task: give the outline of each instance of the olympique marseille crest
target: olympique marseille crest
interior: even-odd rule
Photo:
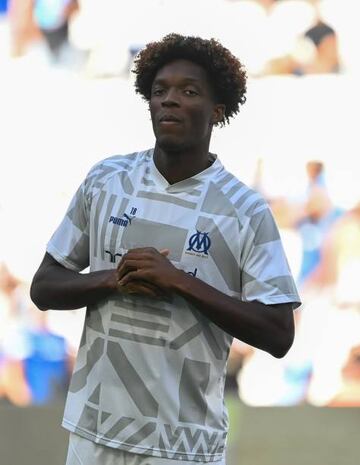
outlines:
[[[185,253],[191,255],[195,255],[200,257],[207,258],[208,256],[208,252],[211,246],[211,240],[208,232],[202,232],[197,230],[189,239],[188,246]]]

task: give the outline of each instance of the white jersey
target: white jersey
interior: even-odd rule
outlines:
[[[131,452],[167,458],[209,462],[221,460],[224,451],[228,422],[223,400],[226,363],[232,337],[210,321],[182,297],[165,300],[120,294],[87,307],[84,330],[67,400],[63,423],[65,428],[97,443]],[[157,169],[153,161],[153,149],[125,156],[116,156],[102,161],[92,169],[74,197],[64,219],[50,241],[47,250],[58,262],[70,269],[80,271],[89,266],[91,271],[115,268],[126,251],[132,248],[148,246],[170,250],[169,260],[177,267],[228,295],[244,301],[257,300],[265,304],[294,303],[294,307],[299,306],[299,299],[272,214],[263,198],[226,171],[218,159],[207,169],[189,179],[170,185]]]

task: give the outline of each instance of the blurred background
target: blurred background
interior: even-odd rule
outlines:
[[[358,465],[358,434],[360,423],[360,235],[359,131],[358,126],[360,58],[359,0],[45,0],[0,0],[0,150],[1,156],[0,189],[0,465],[64,464],[67,434],[59,428],[67,387],[79,341],[85,311],[39,312],[29,300],[29,283],[43,256],[46,243],[62,218],[73,194],[93,163],[107,156],[141,150],[153,146],[154,142],[147,105],[134,92],[131,68],[135,54],[147,43],[171,32],[217,38],[245,63],[249,77],[247,103],[228,127],[215,129],[211,149],[238,178],[262,192],[271,204],[304,305],[296,313],[297,338],[286,358],[279,360],[235,340],[229,358],[226,397],[231,423],[227,465]]]

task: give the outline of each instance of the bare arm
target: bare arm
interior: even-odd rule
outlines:
[[[118,269],[120,285],[126,285],[130,282],[140,279],[147,281],[159,287],[170,294],[175,293],[185,298],[214,323],[231,335],[253,346],[263,350],[279,358],[284,356],[292,345],[294,334],[294,320],[291,304],[266,305],[256,301],[250,302],[244,302],[226,295],[202,281],[175,268],[167,258],[152,248],[130,250],[123,258]]]
[[[65,310],[81,308],[94,303],[107,297],[117,291],[117,283],[116,270],[107,270],[83,274],[77,272],[66,268],[56,261],[50,254],[46,253],[40,266],[33,279],[30,292],[31,298],[37,307],[42,310],[53,309]]]
[[[68,310],[80,308],[88,306],[106,298],[112,294],[119,293],[139,293],[152,297],[158,297],[163,295],[162,291],[149,283],[145,283],[140,281],[130,283],[126,286],[118,287],[118,275],[115,269],[94,272],[83,274],[69,269],[63,266],[54,259],[50,254],[46,253],[40,266],[33,279],[30,291],[31,298],[37,307],[41,310],[55,309],[58,310]]]
[[[214,323],[233,336],[253,346],[263,350],[278,358],[283,357],[292,345],[294,334],[294,324],[293,313],[290,304],[266,305],[256,301],[244,302],[226,295],[206,283],[187,274],[182,272],[182,278],[176,285],[177,292],[193,304]]]

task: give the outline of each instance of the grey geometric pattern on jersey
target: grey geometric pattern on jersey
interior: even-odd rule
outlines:
[[[227,357],[232,338],[180,297],[158,300],[132,295],[120,295],[88,307],[75,370],[70,385],[63,424],[68,429],[97,443],[131,452],[172,459],[208,462],[220,461],[224,451],[228,421],[223,402],[223,392]],[[124,156],[115,156],[97,164],[91,171],[75,195],[64,219],[48,244],[48,252],[66,267],[80,271],[89,265],[92,271],[115,267],[127,249],[146,245],[159,249],[168,248],[174,265],[237,299],[261,301],[265,303],[298,302],[299,298],[285,258],[277,228],[267,204],[258,193],[250,189],[225,170],[217,159],[210,168],[192,178],[169,186],[156,168],[152,160],[153,150]]]

